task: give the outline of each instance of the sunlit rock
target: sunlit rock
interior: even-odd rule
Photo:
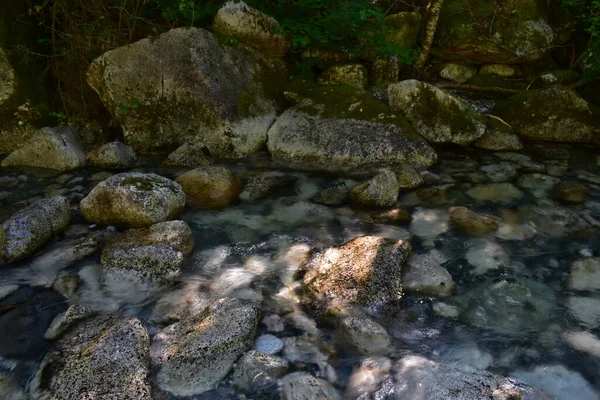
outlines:
[[[509,255],[499,243],[485,239],[475,239],[468,242],[466,247],[468,248],[466,258],[470,265],[474,267],[472,273],[476,275],[481,275],[501,267],[509,267],[510,257]]]
[[[411,224],[411,232],[422,238],[433,238],[448,231],[449,227],[449,218],[447,210],[437,209],[428,209],[418,208],[413,212]]]
[[[402,280],[403,288],[406,293],[422,296],[443,297],[447,297],[452,295],[455,287],[455,284],[451,275],[439,262],[435,256],[431,254],[419,254],[410,257],[402,272]]]

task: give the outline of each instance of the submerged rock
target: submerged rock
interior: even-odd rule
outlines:
[[[149,335],[143,323],[137,318],[124,319],[109,315],[105,315],[85,321],[67,333],[57,342],[44,359],[31,384],[31,391],[33,398],[71,399],[116,398],[127,400],[152,400],[148,363]]]
[[[29,398],[21,387],[16,377],[7,372],[0,372],[0,393],[4,394],[3,400],[28,400]]]
[[[388,355],[393,349],[390,336],[382,326],[368,318],[347,317],[342,320],[340,324],[339,329],[344,339],[354,348],[363,355]]]
[[[68,126],[60,126],[55,128],[46,127],[39,130],[19,148],[8,155],[0,164],[4,167],[11,167],[20,166],[45,168],[66,171],[84,167],[86,164],[86,159],[79,136],[75,130]]]
[[[370,357],[362,359],[360,366],[354,370],[352,374],[349,378],[344,396],[345,399],[369,399],[377,390],[383,381],[389,378],[392,366],[391,360],[385,357]]]
[[[580,204],[586,202],[589,191],[589,188],[585,185],[577,182],[567,181],[562,181],[554,186],[552,192],[553,198],[563,203],[572,204]]]
[[[540,365],[530,370],[520,370],[514,371],[511,375],[520,380],[534,386],[542,388],[550,395],[557,400],[570,400],[574,399],[583,400],[597,400],[598,396],[595,390],[590,383],[583,378],[579,373],[567,369],[561,365]]]
[[[215,301],[199,314],[193,317],[171,325],[158,332],[154,337],[150,352],[152,364],[158,369],[157,383],[160,388],[177,396],[192,396],[213,389],[228,374],[237,358],[252,345],[259,317],[260,306],[257,302],[226,298]]]
[[[592,235],[596,231],[600,230],[600,223],[581,210],[561,207],[533,206],[520,206],[518,210],[519,215],[523,221],[533,223],[538,232],[546,234],[555,237],[563,237],[575,235],[586,236]]]
[[[296,177],[277,172],[268,172],[252,178],[251,177],[240,194],[240,199],[244,201],[257,201],[280,189],[290,186],[296,181]]]
[[[359,184],[351,189],[349,195],[351,201],[362,206],[375,207],[390,207],[394,205],[398,196],[399,188],[396,176],[392,171],[385,170],[372,178]]]
[[[112,176],[94,187],[87,197],[82,200],[80,205],[83,216],[90,222],[103,225],[112,225],[123,228],[138,228],[175,218],[182,212],[185,205],[185,194],[178,183],[158,175],[139,173],[123,173]]]
[[[97,168],[108,169],[126,169],[134,167],[137,161],[137,155],[133,149],[129,146],[120,142],[110,142],[96,149],[87,155],[90,166]]]
[[[348,187],[345,182],[334,182],[326,188],[315,195],[311,199],[313,202],[329,206],[339,206],[346,202],[349,196],[349,191]]]
[[[591,290],[600,290],[600,257],[588,258],[575,261],[572,266],[569,277],[568,286],[569,290],[578,290],[582,291]]]
[[[432,239],[448,231],[449,227],[449,216],[447,210],[416,208],[412,215],[411,224],[411,231],[416,235],[424,239]]]
[[[500,221],[499,219],[477,213],[472,211],[465,207],[457,207],[459,206],[449,208],[449,216],[450,220],[457,228],[466,233],[473,235],[483,235],[496,230]]]
[[[375,236],[363,236],[336,247],[326,250],[314,268],[308,271],[304,278],[304,284],[311,294],[320,302],[327,304],[339,304],[356,303],[376,308],[400,299],[402,295],[401,270],[412,248],[409,243]]]
[[[566,304],[571,315],[585,327],[589,329],[594,329],[600,326],[600,299],[586,297],[572,296],[567,299]]]
[[[0,264],[9,263],[21,260],[33,254],[52,238],[67,228],[71,220],[71,211],[69,203],[66,198],[60,196],[49,199],[40,200],[16,213],[0,225]]]
[[[246,392],[253,392],[261,387],[276,382],[276,380],[284,376],[288,368],[288,363],[285,359],[271,355],[266,354],[259,351],[251,350],[242,356],[235,367],[232,377],[233,384],[240,389]]]
[[[304,372],[295,372],[286,376],[280,381],[281,391],[281,400],[302,400],[309,399],[332,400],[339,400],[341,398],[335,389],[330,384],[323,380],[319,379],[308,373]]]
[[[452,295],[455,287],[455,284],[451,275],[439,262],[432,254],[421,254],[411,256],[408,261],[402,272],[402,276],[403,290],[407,293],[423,296],[442,297],[447,297]]]
[[[492,184],[479,185],[467,191],[467,194],[474,199],[479,201],[502,202],[507,202],[519,199],[523,196],[523,193],[513,185],[509,183],[494,183]]]
[[[510,258],[508,254],[500,244],[486,239],[475,239],[470,241],[466,244],[468,249],[466,256],[468,263],[474,267],[472,273],[476,275],[480,275],[499,268],[509,266]]]
[[[48,329],[44,335],[44,339],[53,340],[59,337],[70,328],[77,323],[93,315],[93,312],[88,306],[72,305],[64,312],[56,316]]]
[[[517,168],[510,162],[502,162],[498,164],[484,165],[481,169],[491,181],[498,183],[511,181],[518,177]]]
[[[180,184],[182,189],[186,195],[186,204],[192,207],[196,207],[216,209],[221,209],[226,207],[232,203],[237,197],[239,192],[239,180],[227,167],[208,166],[194,169],[178,177],[175,181]]]
[[[484,134],[486,128],[484,119],[480,116],[469,106],[450,94],[434,86],[415,80],[407,80],[388,86],[388,93],[391,108],[402,113],[419,133],[431,143],[449,143],[461,145],[467,145],[479,138]]]

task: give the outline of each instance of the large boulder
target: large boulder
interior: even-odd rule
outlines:
[[[388,95],[391,108],[402,113],[420,134],[432,143],[448,143],[462,145],[467,145],[484,135],[486,127],[485,120],[469,106],[447,92],[432,85],[414,80],[406,80],[398,83],[392,84],[388,87]]]
[[[386,105],[360,89],[344,85],[340,86],[316,88],[305,91],[288,91],[286,96],[298,102],[295,106],[284,112],[271,127],[268,134],[268,149],[274,159],[284,165],[296,168],[310,170],[344,171],[377,164],[407,164],[428,166],[436,162],[438,156],[435,152],[403,117],[396,114]]]
[[[61,126],[54,128],[45,127],[38,131],[21,147],[9,154],[2,162],[2,167],[22,166],[54,169],[62,171],[66,171],[83,167],[87,164],[80,138],[73,128],[66,126]]]
[[[150,339],[144,324],[137,318],[122,319],[114,316],[106,315],[85,321],[73,328],[58,341],[44,359],[31,384],[32,397],[38,399],[72,399],[115,398],[131,400],[152,400],[148,358]]]
[[[111,142],[101,146],[90,153],[87,156],[90,166],[105,169],[126,169],[134,167],[137,161],[137,156],[134,150],[129,146],[120,142]]]
[[[363,236],[345,243],[340,246],[330,248],[324,252],[318,262],[304,277],[304,284],[308,291],[320,303],[333,306],[354,303],[376,308],[399,300],[402,295],[401,271],[412,249],[409,243],[376,236]]]
[[[177,28],[155,38],[150,38],[107,52],[92,63],[88,72],[88,83],[97,91],[106,107],[122,126],[126,142],[139,153],[168,152],[188,141],[202,141],[214,156],[222,158],[239,158],[252,153],[263,147],[266,141],[266,133],[276,116],[283,85],[287,77],[285,65],[282,60],[264,57],[259,51],[241,44],[231,46],[223,45],[208,31],[196,28]]]
[[[154,337],[150,352],[151,362],[157,369],[157,384],[160,388],[177,396],[192,396],[213,389],[228,374],[237,358],[251,347],[259,317],[260,307],[258,302],[226,298],[215,301],[196,316],[171,325],[158,332]]]
[[[66,198],[60,196],[49,199],[40,200],[16,213],[9,218],[0,225],[0,264],[9,263],[21,260],[33,254],[52,238],[67,228],[71,220],[71,210],[69,202]]]
[[[182,265],[193,250],[194,244],[192,232],[186,223],[182,221],[170,221],[158,223],[148,228],[128,230],[125,234],[118,236],[111,240],[102,253],[101,262],[104,267],[104,275],[118,280],[120,276],[127,276],[134,275],[144,280],[152,281],[166,279],[178,274]]]
[[[507,0],[500,3],[494,0],[447,0],[443,5],[436,34],[436,50],[444,57],[485,63],[518,64],[539,59],[549,53],[555,41],[555,33],[546,20],[544,3],[534,0]]]
[[[181,186],[186,195],[187,206],[217,209],[225,208],[237,198],[239,191],[239,179],[234,175],[232,171],[225,167],[211,166],[207,166],[194,169],[178,177],[176,180]]]
[[[181,213],[185,205],[185,194],[179,184],[156,174],[149,174],[137,173],[123,173],[112,176],[94,187],[87,197],[82,200],[80,205],[83,216],[90,222],[103,225],[112,225],[124,228],[137,228],[144,227],[175,218]]]
[[[228,1],[224,6],[220,8],[215,17],[213,25],[213,29],[217,34],[229,37],[234,37],[268,55],[276,57],[283,57],[289,49],[291,45],[289,39],[279,33],[279,24],[274,18],[259,11],[249,6],[242,1],[238,2]]]
[[[518,135],[525,138],[537,140],[569,142],[580,142],[589,143],[599,138],[600,134],[600,110],[580,97],[575,91],[555,86],[549,88],[524,92],[496,104],[493,112],[508,123]]]

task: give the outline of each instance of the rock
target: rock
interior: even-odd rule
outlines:
[[[564,237],[576,235],[581,236],[589,236],[600,229],[600,223],[582,211],[570,208],[543,206],[522,206],[517,210],[522,221],[526,222],[533,223],[538,232],[546,234],[555,237]]]
[[[408,261],[402,272],[402,278],[403,288],[406,293],[422,296],[439,297],[447,297],[453,295],[455,284],[451,275],[445,268],[441,266],[438,260],[430,254],[412,255]]]
[[[379,223],[397,225],[402,225],[410,222],[412,218],[410,213],[408,209],[402,208],[395,208],[385,211],[368,213],[368,219]]]
[[[473,289],[461,296],[450,299],[451,303],[462,309],[458,320],[478,328],[488,330],[496,334],[512,337],[526,337],[545,327],[553,317],[557,306],[555,293],[550,287],[538,282],[520,278],[502,278],[489,281]]]
[[[480,168],[487,176],[490,180],[497,183],[502,182],[506,182],[514,180],[518,175],[517,170],[511,162],[502,162],[499,164],[495,164],[487,165]]]
[[[525,174],[520,176],[518,180],[517,185],[522,188],[527,189],[534,191],[547,191],[557,184],[561,180],[555,177],[543,174],[535,173],[530,174]]]
[[[0,372],[0,393],[2,393],[4,400],[28,400],[28,397],[21,387],[18,380],[13,376],[9,373],[5,372]],[[1,67],[1,61],[0,63],[0,69]]]
[[[17,81],[15,76],[15,72],[8,59],[4,51],[0,47],[0,109],[6,104],[8,100],[15,96],[17,89]]]
[[[445,318],[451,318],[455,319],[459,317],[460,313],[460,309],[458,307],[454,306],[441,302],[437,302],[433,304],[432,308],[436,315]]]
[[[485,129],[485,120],[470,107],[450,94],[434,86],[415,80],[407,80],[393,84],[388,87],[388,95],[391,108],[402,113],[419,133],[430,143],[451,143],[465,146],[484,135]]]
[[[283,57],[289,49],[291,44],[287,38],[279,33],[280,27],[278,22],[274,18],[255,9],[242,2],[236,3],[230,0],[220,8],[215,17],[213,24],[213,28],[214,32],[222,36],[239,38],[240,41],[253,47],[270,56],[279,57]]]
[[[444,79],[459,83],[463,83],[467,81],[477,74],[477,69],[473,67],[465,65],[453,63],[446,63],[442,68],[439,73],[440,77]]]
[[[572,204],[578,204],[585,203],[589,192],[589,188],[585,185],[577,182],[567,181],[563,181],[556,184],[553,189],[552,194],[554,199],[563,203]]]
[[[342,320],[339,327],[341,334],[346,341],[361,354],[368,355],[388,355],[393,349],[390,337],[386,330],[379,324],[368,318],[347,317]]]
[[[287,175],[283,173],[275,171],[276,172],[268,172],[252,178],[248,181],[239,197],[244,201],[257,201],[277,191],[278,190],[292,185],[297,179],[293,176]]]
[[[431,239],[448,231],[448,224],[449,218],[447,210],[433,209],[427,209],[417,208],[413,213],[411,223],[411,232],[423,239]]]
[[[503,121],[490,115],[486,115],[487,126],[484,135],[473,142],[474,146],[483,149],[497,151],[517,151],[523,149],[523,145],[518,135],[515,134],[510,126]]]
[[[510,125],[519,136],[530,139],[550,141],[591,143],[593,137],[600,135],[600,109],[586,102],[574,91],[557,86],[544,89],[524,92],[496,104],[493,112]]]
[[[502,223],[500,224],[496,233],[496,237],[505,240],[524,240],[533,238],[537,233],[536,229],[530,224],[521,224],[509,222],[510,223]]]
[[[363,236],[345,243],[340,246],[331,248],[325,251],[317,264],[304,276],[304,284],[311,294],[319,301],[324,303],[345,304],[357,303],[377,308],[400,299],[402,293],[401,270],[412,248],[409,243],[375,236]]]
[[[237,358],[250,347],[254,338],[260,310],[260,306],[257,302],[226,298],[215,301],[199,314],[193,317],[171,325],[158,332],[154,337],[150,352],[150,356],[153,366],[158,369],[156,380],[158,387],[177,396],[192,396],[211,390],[228,374]]]
[[[395,375],[394,394],[399,398],[442,400],[454,398],[465,400],[496,399],[501,400],[515,399],[546,400],[551,400],[542,390],[534,388],[516,380],[492,374],[488,372],[474,369],[465,369],[455,365],[440,364],[420,356],[409,355],[398,360],[394,366]]]
[[[171,153],[162,164],[162,165],[170,167],[187,167],[191,168],[202,167],[211,165],[214,161],[207,146],[200,142],[186,142]]]
[[[433,186],[424,188],[420,188],[403,196],[401,202],[404,206],[419,205],[435,206],[447,204],[450,200],[448,197],[448,191],[454,187],[454,184],[447,184],[445,185]]]
[[[395,14],[389,15],[384,18],[384,24],[389,28],[386,33],[386,39],[387,41],[404,47],[408,49],[412,48],[418,36],[420,30],[422,18],[420,12],[401,12]]]
[[[87,155],[90,166],[97,168],[108,169],[126,169],[134,167],[137,161],[137,156],[134,150],[129,146],[120,142],[110,142],[96,149]]]
[[[260,388],[274,382],[278,379],[284,376],[288,368],[288,362],[284,359],[253,350],[244,354],[237,363],[232,376],[232,382],[238,388],[248,393],[253,392]]]
[[[94,187],[87,197],[82,200],[80,206],[84,218],[90,222],[102,225],[112,225],[122,228],[140,228],[175,218],[182,212],[185,205],[185,194],[178,183],[158,175],[157,174],[133,173],[123,173],[112,176]]]
[[[385,90],[388,84],[397,82],[400,71],[400,63],[397,56],[391,56],[389,57],[377,57],[372,63],[369,76],[371,85],[376,86],[383,86]]]
[[[485,239],[473,240],[467,243],[468,249],[469,249],[466,256],[467,261],[474,267],[472,273],[476,275],[484,274],[491,270],[509,266],[510,258],[502,246],[492,241]]]
[[[75,131],[71,127],[65,126],[60,127],[52,128],[47,127],[39,130],[21,147],[8,155],[0,164],[4,167],[10,167],[21,166],[45,168],[66,171],[84,167],[87,163],[80,139]]]
[[[76,274],[69,274],[58,277],[52,288],[70,301],[75,298],[77,294],[77,290],[81,282],[80,277]]]
[[[392,168],[390,169],[395,173],[400,190],[405,190],[414,189],[420,186],[424,183],[424,179],[418,171],[414,168],[409,165],[404,165],[400,167]]]
[[[585,297],[572,296],[567,299],[566,303],[570,314],[586,328],[590,329],[594,329],[600,326],[600,299]]]
[[[151,400],[150,373],[148,363],[149,335],[143,323],[137,318],[124,319],[109,315],[105,315],[90,319],[79,324],[60,339],[45,357],[31,384],[31,392],[34,398],[60,398],[64,399],[109,398]]]
[[[71,209],[67,199],[61,196],[48,199],[40,200],[16,213],[0,225],[0,264],[10,263],[24,259],[32,255],[52,238],[67,228],[71,220]]]
[[[276,314],[270,314],[272,315],[265,316],[262,321],[262,322],[266,327],[268,332],[283,332],[285,328],[285,326],[283,322],[282,321],[280,316]]]
[[[391,110],[388,106],[361,90],[348,86],[339,86],[308,89],[301,86],[299,90],[286,94],[297,98],[296,105],[281,114],[268,132],[268,149],[274,160],[288,167],[307,170],[318,170],[336,172],[349,171],[375,165],[402,165],[429,166],[437,161],[437,154],[404,118]]]
[[[479,75],[493,75],[504,78],[510,78],[516,75],[517,71],[516,67],[511,65],[505,64],[488,64],[482,66],[479,71]]]
[[[133,275],[145,281],[153,281],[171,278],[178,274],[184,262],[193,250],[194,242],[192,232],[186,223],[182,221],[170,221],[155,224],[148,228],[132,229],[110,241],[102,253],[101,262],[104,267],[103,272],[106,278],[120,280],[122,276]]]
[[[483,235],[495,231],[498,227],[499,219],[477,213],[472,211],[465,207],[451,207],[449,210],[449,217],[451,222],[460,230],[468,234],[475,235]]]
[[[600,338],[593,334],[589,332],[585,331],[570,331],[563,334],[564,339],[570,346],[576,350],[590,355],[597,358],[600,358]]]
[[[316,364],[320,367],[322,367],[326,365],[327,358],[310,339],[304,336],[296,336],[292,337],[287,337],[283,339],[284,343],[284,347],[283,356],[289,361],[294,363],[297,362]]]
[[[600,290],[600,258],[586,258],[574,262],[571,268],[571,271],[569,276],[568,287],[571,290],[587,291],[590,290]]]
[[[355,86],[359,88],[364,88],[368,83],[368,70],[363,64],[346,64],[344,65],[336,65],[329,68],[322,73],[317,80],[317,84],[323,86],[346,85]]]
[[[330,384],[323,380],[319,379],[308,373],[304,372],[294,372],[282,378],[280,383],[281,389],[281,400],[305,400],[309,399],[332,400],[339,400],[341,398],[334,388]]]
[[[13,293],[19,289],[19,285],[14,284],[12,285],[1,285],[0,288],[0,300],[4,299],[5,298]]]
[[[349,197],[352,202],[362,206],[371,207],[390,207],[395,204],[398,196],[399,189],[395,173],[388,170],[384,170],[374,177],[357,185],[350,190]]]
[[[90,308],[86,306],[72,305],[64,312],[56,316],[49,327],[44,334],[44,338],[48,340],[54,340],[61,336],[66,331],[74,325],[94,314]]]
[[[176,178],[175,181],[180,184],[186,196],[186,204],[190,207],[197,207],[215,209],[221,209],[226,207],[232,203],[237,198],[239,191],[239,180],[227,167],[207,166],[194,169]]]
[[[269,334],[265,334],[258,337],[255,342],[254,347],[256,351],[266,354],[270,355],[274,355],[282,351],[284,345],[282,340],[275,336]]]
[[[511,375],[520,380],[536,387],[543,388],[550,395],[559,400],[568,400],[572,399],[585,400],[597,400],[598,396],[591,384],[587,381],[578,373],[567,369],[561,365],[540,365],[531,370],[520,370],[514,371]]]
[[[479,201],[502,202],[507,202],[519,199],[523,196],[523,193],[513,185],[509,183],[492,183],[494,184],[479,185],[467,191],[467,194],[472,198]]]
[[[311,199],[312,202],[329,206],[339,206],[345,203],[349,196],[349,190],[345,182],[334,182],[326,188],[315,195]]]
[[[257,50],[242,45],[236,46],[220,45],[216,37],[206,30],[186,27],[171,30],[157,37],[149,38],[109,51],[95,60],[89,68],[87,78],[90,85],[99,95],[108,111],[122,127],[125,141],[139,153],[168,152],[187,142],[203,142],[213,156],[220,158],[241,158],[253,153],[265,145],[267,131],[276,115],[283,85],[287,77],[286,68],[282,60],[266,57]]]
[[[385,357],[376,356],[363,359],[360,366],[354,370],[352,374],[349,378],[344,396],[345,399],[365,399],[374,398],[373,394],[377,391],[382,382],[388,378],[390,374],[392,365],[391,360]]]
[[[535,0],[510,0],[499,6],[492,0],[486,0],[479,2],[459,0],[452,0],[443,4],[436,34],[436,44],[442,57],[446,58],[485,63],[516,64],[537,60],[549,53],[551,47],[555,42],[555,35],[552,28],[546,21],[545,8]],[[491,20],[498,21],[508,21],[504,24],[491,24]]]

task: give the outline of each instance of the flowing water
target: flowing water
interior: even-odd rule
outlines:
[[[195,236],[195,248],[181,275],[168,286],[152,286],[129,281],[103,282],[100,277],[99,254],[75,253],[67,244],[101,228],[88,225],[80,218],[55,242],[48,245],[36,257],[0,270],[0,289],[12,287],[24,302],[35,296],[34,310],[8,318],[1,302],[0,313],[0,369],[12,372],[25,387],[51,343],[43,339],[43,332],[50,322],[44,316],[67,304],[49,292],[57,279],[63,283],[72,278],[78,283],[68,302],[86,305],[101,312],[141,317],[152,335],[170,322],[195,314],[212,298],[235,297],[262,300],[264,322],[259,325],[257,337],[268,332],[280,338],[303,335],[313,338],[324,360],[291,363],[291,370],[309,370],[335,384],[343,394],[352,372],[363,360],[329,325],[314,320],[299,292],[299,269],[308,251],[315,255],[329,247],[366,234],[411,241],[414,255],[429,254],[450,272],[456,285],[454,297],[445,300],[405,294],[400,310],[378,312],[371,317],[384,326],[393,339],[392,359],[413,352],[437,361],[463,364],[509,376],[515,376],[549,391],[561,399],[597,399],[600,392],[600,308],[600,292],[576,292],[568,289],[569,272],[574,261],[600,256],[600,228],[587,235],[552,235],[533,225],[505,224],[510,233],[492,233],[478,238],[454,229],[448,220],[448,207],[462,205],[475,211],[517,221],[515,209],[528,204],[552,206],[551,189],[540,176],[527,183],[522,176],[542,171],[565,172],[559,179],[579,181],[590,188],[587,202],[574,208],[591,217],[600,218],[600,168],[593,147],[553,145],[558,156],[548,150],[523,152],[531,159],[499,155],[488,151],[440,151],[440,162],[426,173],[426,185],[438,188],[427,200],[406,192],[399,199],[411,211],[413,222],[399,225],[373,222],[366,210],[327,207],[310,202],[310,198],[339,177],[278,169],[296,179],[296,183],[253,203],[237,203],[220,212],[188,209],[179,217],[188,223]],[[98,182],[109,175],[102,171],[81,171],[65,174],[23,169],[0,169],[0,202],[5,207],[39,198],[65,194],[75,205]],[[485,166],[511,162],[519,172],[511,182],[521,190],[524,197],[503,201],[477,201],[468,195],[469,189],[487,180]],[[229,166],[239,175],[245,177],[277,168],[264,159]],[[241,398],[227,377],[216,390],[192,398]],[[161,168],[151,159],[141,170],[173,178],[183,171]],[[524,291],[533,305],[516,311],[508,303]],[[247,398],[279,398],[275,386],[258,393],[246,393]],[[515,293],[493,291],[505,284],[514,286]],[[457,308],[469,309],[457,319],[450,316]],[[156,398],[171,398],[157,389]],[[348,184],[359,178],[348,177]]]

